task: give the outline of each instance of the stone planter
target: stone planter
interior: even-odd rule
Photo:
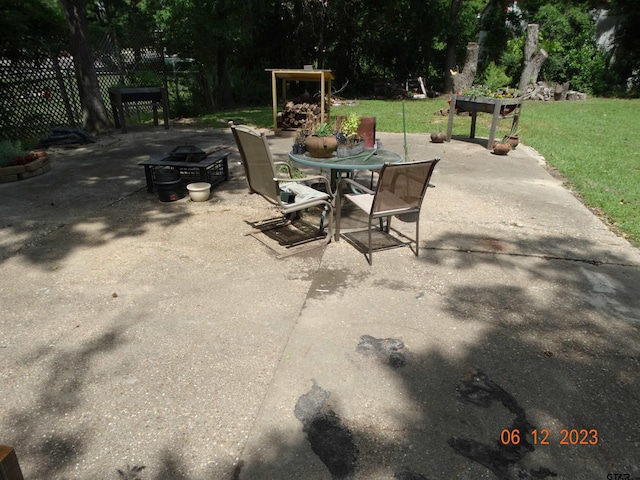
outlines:
[[[365,142],[358,142],[358,143],[350,145],[345,144],[337,146],[337,156],[342,158],[356,155],[363,152],[365,148]]]
[[[5,167],[0,168],[0,183],[5,183],[23,180],[40,175],[51,170],[51,165],[48,157],[44,151],[44,155],[40,154],[36,155],[36,159],[24,164]]]

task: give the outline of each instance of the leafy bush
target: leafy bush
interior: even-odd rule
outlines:
[[[17,157],[24,154],[21,143],[19,141],[13,142],[9,140],[2,140],[0,143],[0,167],[4,167],[14,165]]]
[[[491,91],[495,91],[503,87],[511,85],[511,77],[506,74],[504,66],[496,66],[495,62],[490,62],[483,74],[482,79],[483,84]]]
[[[595,22],[583,8],[573,6],[562,10],[556,5],[549,4],[541,6],[532,19],[540,25],[541,45],[547,52],[549,56],[540,73],[541,77],[549,81],[570,82],[571,88],[590,93],[606,93],[611,80],[607,68],[606,56],[597,46],[595,39]]]

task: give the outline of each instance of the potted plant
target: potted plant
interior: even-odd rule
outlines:
[[[442,143],[444,142],[446,138],[446,134],[439,129],[438,132],[432,132],[430,136],[433,143]]]
[[[292,150],[294,154],[304,154],[306,151],[305,140],[306,142],[306,135],[302,130],[298,130],[292,146]]]
[[[512,127],[509,133],[510,134],[505,135],[503,139],[505,141],[511,145],[512,149],[516,150],[516,148],[519,144],[519,134],[520,130],[517,129],[515,125],[512,125]]]
[[[506,155],[511,151],[512,147],[510,143],[504,139],[500,141],[495,141],[493,145],[493,150],[494,154],[501,155]]]
[[[336,134],[337,144],[337,157],[346,157],[358,154],[364,151],[364,143],[357,132],[361,122],[360,117],[354,113],[350,113],[347,117],[343,119]]]
[[[332,156],[337,147],[337,141],[328,123],[324,122],[316,127],[313,134],[308,136],[305,141],[305,147],[311,156],[317,158],[328,158]]]

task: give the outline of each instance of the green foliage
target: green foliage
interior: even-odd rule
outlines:
[[[333,135],[332,129],[331,128],[327,122],[324,122],[316,127],[314,130],[314,134],[318,136],[319,137],[327,137]]]
[[[36,59],[44,57],[49,48],[62,45],[66,38],[66,30],[64,20],[61,12],[46,0],[2,0],[2,14],[0,14],[0,50],[2,57],[14,60],[23,59]]]
[[[495,91],[503,87],[509,86],[511,82],[511,78],[505,72],[506,66],[496,66],[495,62],[490,62],[483,74],[482,81],[487,87],[490,91]]]
[[[509,40],[505,49],[500,58],[500,63],[504,70],[505,75],[509,76],[514,80],[519,80],[523,62],[523,53],[525,40],[525,36],[523,35],[516,38]]]
[[[636,0],[610,0],[610,6],[611,8],[610,13],[614,15],[619,15],[620,22],[616,37],[616,61],[613,68],[618,77],[624,79],[629,79],[629,91],[625,92],[627,95],[640,96],[640,34],[640,3]]]
[[[345,120],[344,118],[340,125],[340,130],[348,140],[353,139],[357,135],[357,131],[361,121],[359,116],[351,111]]]
[[[14,165],[16,160],[16,157],[24,155],[21,143],[18,141],[13,142],[9,140],[2,140],[0,143],[0,167],[4,167]]]
[[[636,119],[640,106],[640,100],[592,99],[584,102],[531,102],[526,104],[520,121],[526,125],[526,143],[532,146],[544,156],[548,163],[554,167],[565,177],[566,181],[582,198],[587,205],[604,214],[609,224],[640,247],[640,223],[638,213],[640,206],[640,183],[636,181],[640,173],[640,127]]]
[[[157,87],[162,86],[162,77],[155,72],[149,71],[139,71],[131,75],[129,80],[126,86],[137,87]]]
[[[547,51],[549,57],[543,66],[540,74],[542,78],[552,81],[561,82],[569,82],[572,88],[585,92],[601,94],[606,93],[612,80],[607,71],[605,54],[597,48],[595,40],[595,25],[587,10],[581,5],[565,5],[558,3],[548,3],[540,7],[533,15],[533,21],[540,24],[540,34],[542,38],[541,47]]]

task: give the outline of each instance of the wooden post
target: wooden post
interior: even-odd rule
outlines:
[[[272,80],[272,95],[273,111],[273,115],[274,131],[275,135],[278,135],[277,120],[277,87],[276,72],[272,70],[271,74]]]
[[[24,480],[14,449],[11,447],[0,445],[0,480]]]

